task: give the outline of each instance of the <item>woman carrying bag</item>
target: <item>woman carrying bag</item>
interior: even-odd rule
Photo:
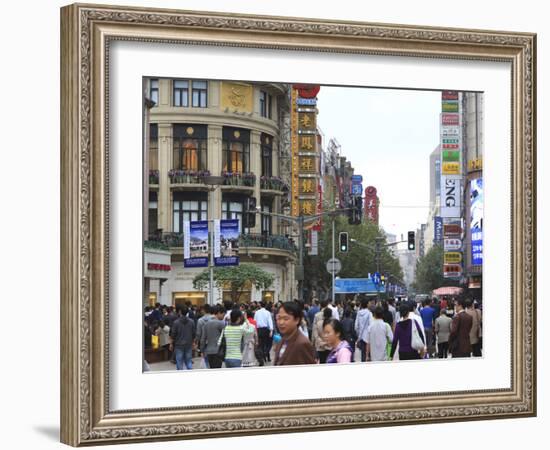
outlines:
[[[396,324],[390,355],[390,359],[393,359],[397,346],[399,346],[398,354],[400,360],[407,360],[422,359],[426,351],[426,346],[425,339],[420,326],[417,321],[409,317],[410,309],[407,304],[402,304],[399,309],[401,321]]]

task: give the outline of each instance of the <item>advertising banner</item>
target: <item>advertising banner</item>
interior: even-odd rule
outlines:
[[[435,217],[434,218],[434,243],[441,243],[443,240],[443,221],[442,217],[437,216]]]
[[[442,111],[445,112],[453,112],[457,113],[459,110],[459,105],[458,101],[451,101],[447,100],[442,102]]]
[[[442,175],[441,180],[442,197],[441,200],[441,217],[450,218],[461,218],[461,184],[460,179],[453,178],[446,175]]]
[[[448,125],[457,126],[459,125],[459,114],[457,113],[447,113],[443,112],[442,115],[441,120],[441,124],[445,126],[450,126]]]
[[[449,100],[454,100],[458,101],[459,96],[458,95],[458,91],[442,91],[442,101]]]
[[[461,236],[462,232],[462,228],[460,224],[456,223],[444,223],[443,228],[443,232],[444,238],[459,237]]]
[[[443,150],[441,155],[442,157],[442,161],[445,162],[459,162],[460,160],[460,152],[457,150]]]
[[[236,218],[229,220],[215,220],[214,225],[214,241],[215,245],[214,252],[214,266],[234,266],[239,264],[239,258],[238,254],[239,250],[239,222]]]
[[[483,185],[482,178],[472,179],[470,185],[470,222],[472,261],[472,265],[483,265]]]
[[[209,239],[208,232],[208,221],[184,221],[184,267],[208,267],[208,243]]]
[[[442,175],[459,175],[460,173],[460,163],[458,162],[443,162],[441,171]]]

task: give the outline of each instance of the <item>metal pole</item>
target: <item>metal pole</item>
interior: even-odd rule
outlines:
[[[211,252],[210,253],[210,262],[209,266],[210,271],[209,275],[210,275],[209,298],[209,302],[207,302],[211,305],[215,305],[214,298],[214,283],[213,279],[214,257],[214,234],[213,230],[211,230],[210,235]],[[210,223],[214,224],[214,222],[212,221],[208,223]]]
[[[333,217],[332,224],[332,261],[334,261],[335,257],[335,221]],[[331,272],[332,276],[332,304],[336,303],[335,302],[335,273],[334,266],[333,264]]]
[[[299,263],[301,280],[299,280],[299,300],[303,302],[303,288],[304,280],[303,282],[304,272],[303,262],[304,248],[304,216],[300,215],[299,217],[298,215],[299,231],[300,248],[299,255]]]

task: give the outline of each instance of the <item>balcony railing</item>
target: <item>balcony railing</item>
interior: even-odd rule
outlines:
[[[292,239],[282,235],[270,235],[249,233],[247,234],[241,234],[239,238],[239,246],[241,249],[248,248],[267,248],[285,250],[291,252],[293,252],[297,250],[295,243]],[[183,233],[156,233],[149,236],[148,246],[152,246],[155,242],[161,245],[169,247],[183,247]]]
[[[157,170],[150,170],[149,173],[149,184],[150,184],[154,185],[159,184],[159,171]]]
[[[171,169],[168,175],[170,179],[171,184],[184,184],[188,183],[197,184],[202,184],[205,182],[205,178],[210,176],[210,171],[206,170],[198,171],[193,170],[189,170]]]
[[[278,177],[274,177],[262,176],[260,179],[260,188],[267,190],[274,190],[283,192],[289,190],[288,186],[282,179]]]
[[[243,186],[254,187],[256,180],[256,174],[249,172],[231,172],[223,171],[222,174],[223,180],[223,184],[229,186]]]

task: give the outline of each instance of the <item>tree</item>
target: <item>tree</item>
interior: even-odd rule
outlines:
[[[231,300],[235,303],[237,303],[242,293],[248,286],[252,285],[257,289],[267,289],[273,284],[274,276],[253,264],[244,263],[237,266],[219,267],[215,267],[213,272],[214,283],[216,287],[220,289],[229,288],[231,292]],[[196,276],[193,280],[194,289],[203,290],[209,285],[210,277],[209,270],[205,270]]]
[[[338,276],[344,278],[364,278],[377,271],[375,252],[375,242],[378,237],[381,242],[379,264],[380,274],[392,274],[397,279],[403,279],[403,272],[398,260],[386,245],[386,238],[384,232],[378,225],[368,222],[357,225],[349,225],[346,218],[339,216],[335,218],[336,237],[335,250],[335,257],[342,261],[342,269]],[[326,263],[332,256],[332,226],[331,219],[325,219],[323,223],[323,227],[319,242],[319,256],[306,256],[304,264],[305,268],[305,280],[308,290],[315,289],[329,290],[331,286],[331,276],[326,269]],[[340,253],[338,247],[338,232],[348,231],[349,241],[349,248],[347,253]],[[353,238],[357,243],[352,242]]]
[[[431,291],[440,287],[445,286],[456,285],[455,281],[447,279],[443,277],[443,249],[441,245],[434,245],[426,254],[417,261],[415,281],[413,282],[412,287],[419,293],[431,293]]]

